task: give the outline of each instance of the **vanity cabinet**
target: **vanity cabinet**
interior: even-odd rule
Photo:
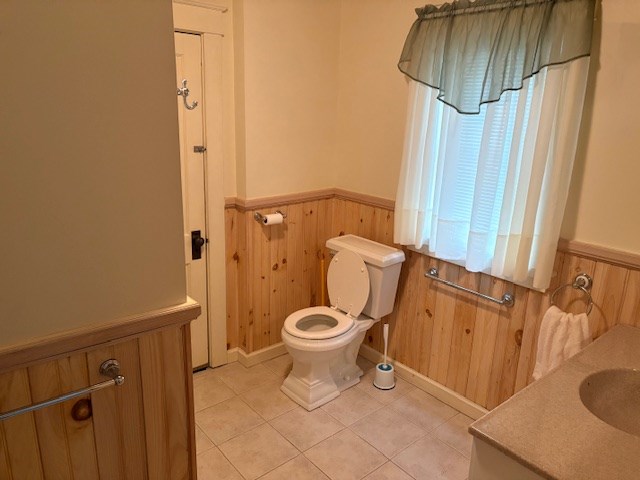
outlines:
[[[638,480],[640,469],[640,435],[636,434],[640,417],[637,406],[637,373],[640,368],[640,329],[626,325],[617,325],[560,366],[527,387],[471,425],[469,431],[474,437],[469,480],[537,480],[546,479],[569,480]],[[601,408],[598,415],[591,409],[595,406]]]
[[[0,421],[0,479],[83,479],[133,480],[140,479],[195,479],[195,435],[191,365],[189,321],[198,315],[199,307],[194,301],[183,305],[124,320],[113,324],[40,341],[24,348],[0,350],[0,414],[105,381],[110,379],[100,374],[100,366],[105,360],[116,359],[120,364],[120,373],[126,378],[122,385],[111,385],[85,396]]]

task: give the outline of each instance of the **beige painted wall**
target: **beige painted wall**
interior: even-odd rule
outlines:
[[[234,2],[234,28],[237,114],[240,126],[236,126],[238,147],[237,192],[242,197],[253,198],[333,187],[333,170],[326,165],[334,157],[338,80],[339,16],[340,0],[309,1],[291,0],[239,0]]]
[[[0,348],[32,338],[184,302],[185,290],[179,161],[171,5],[170,1],[114,0],[107,2],[68,0],[61,2],[28,2],[13,0],[0,2],[0,54],[5,72],[0,78],[1,103],[0,114],[0,226]]]
[[[603,0],[595,42],[601,46],[594,51],[592,75],[585,110],[585,123],[582,128],[579,151],[562,233],[562,237],[640,254],[640,202],[636,197],[640,175],[640,95],[636,94],[640,80],[640,3],[635,0]],[[412,9],[423,3],[407,0],[380,0],[366,1],[345,0],[342,9],[341,32],[338,134],[336,157],[347,174],[336,178],[336,185],[346,189],[394,199],[401,155],[406,111],[406,85],[396,65],[407,32],[415,17]]]
[[[247,156],[238,163],[238,196],[250,198],[304,191],[333,186],[391,199],[395,198],[405,124],[407,85],[396,65],[407,32],[415,17],[414,8],[424,4],[415,0],[350,0],[318,2],[309,0],[240,0],[244,8],[242,68],[244,87],[240,114],[246,137],[240,140]],[[562,232],[562,237],[640,254],[640,204],[634,196],[640,176],[640,95],[636,94],[640,79],[640,62],[637,51],[640,40],[640,3],[635,0],[603,0],[595,41],[601,45],[594,53],[592,79],[588,94],[578,156]]]
[[[638,91],[640,84],[640,3],[636,0],[602,0],[602,8],[599,14],[601,22],[596,32],[596,41],[600,43],[599,51],[595,50],[592,60],[592,68],[584,119],[568,205],[565,214],[562,237],[640,254],[640,202],[638,198],[640,175],[640,95]]]
[[[397,67],[398,59],[408,31],[416,17],[414,9],[425,4],[416,0],[344,0],[342,4],[340,36],[338,126],[336,160],[341,169],[334,179],[335,186],[349,190],[391,199],[395,198],[403,145],[408,87],[404,77]]]

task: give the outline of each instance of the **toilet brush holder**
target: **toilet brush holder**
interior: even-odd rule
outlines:
[[[393,365],[386,363],[380,363],[376,365],[375,379],[373,383],[376,388],[383,390],[387,390],[391,389],[395,387],[395,380],[394,373],[395,373]]]

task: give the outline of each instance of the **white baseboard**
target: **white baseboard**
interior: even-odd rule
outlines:
[[[236,361],[246,367],[250,367],[279,356],[286,353],[286,346],[281,342],[248,354],[239,347],[227,350],[227,359],[229,363]]]
[[[389,358],[388,361],[394,365],[397,376],[410,383],[433,396],[464,414],[474,419],[478,419],[488,413],[488,410],[447,387],[436,382],[401,363]],[[377,364],[383,361],[383,354],[372,348],[365,345],[361,345],[359,354],[368,360]]]
[[[237,347],[227,350],[227,363],[232,363],[238,361],[239,353],[238,353],[240,349]]]

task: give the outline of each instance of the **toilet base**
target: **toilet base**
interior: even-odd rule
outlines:
[[[330,378],[313,382],[307,382],[302,379],[297,377],[290,373],[282,384],[281,389],[286,395],[308,411],[310,411],[325,404],[339,396],[341,392],[359,383],[363,372],[359,367],[355,366],[354,374],[348,376],[340,379]]]
[[[357,325],[346,334],[338,337],[320,341],[301,339],[292,336],[283,329],[281,333],[285,345],[293,360],[292,370],[282,384],[281,389],[287,396],[309,411],[319,407],[339,396],[340,392],[359,383],[363,372],[356,362],[358,351],[366,332],[377,320],[366,318],[357,321]]]
[[[334,399],[341,394],[334,381],[317,381],[310,384],[294,376],[290,373],[281,386],[281,390],[290,398],[308,411],[315,409]]]
[[[360,378],[363,374],[363,371],[356,365],[354,360],[354,363],[350,365],[344,365],[341,373],[334,372],[333,379],[336,384],[339,391],[345,390],[359,383],[360,382]]]

